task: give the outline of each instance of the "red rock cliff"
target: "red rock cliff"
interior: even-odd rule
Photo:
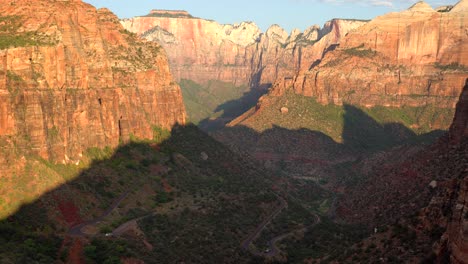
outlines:
[[[249,85],[253,87],[268,87],[278,78],[289,79],[300,69],[304,67],[308,68],[316,60],[321,58],[325,49],[336,43],[349,31],[365,23],[361,21],[334,20],[328,23],[321,29],[317,26],[313,26],[302,33],[295,29],[290,35],[277,25],[273,25],[263,34],[254,23],[246,22],[235,25],[221,25],[214,21],[196,18],[186,15],[160,15],[162,11],[156,12],[152,11],[149,15],[121,21],[125,28],[146,38],[160,43],[167,51],[173,73],[177,79],[190,79],[200,83],[215,79],[240,85]]]
[[[156,43],[144,42],[122,28],[117,17],[106,9],[95,10],[91,5],[78,1],[26,0],[0,0],[0,49],[0,139],[5,149],[38,154],[44,158],[62,162],[78,161],[84,150],[90,147],[115,146],[133,135],[144,138],[152,138],[152,125],[160,126],[170,129],[174,123],[185,123],[185,112],[180,89],[173,81],[164,50]],[[0,162],[10,164],[18,157],[4,150]]]
[[[320,62],[309,70],[300,71],[295,77],[291,85],[284,85],[280,79],[277,83],[277,94],[281,94],[283,89],[293,86],[296,92],[308,96],[314,96],[324,103],[342,104],[344,101],[368,106],[376,105],[393,106],[410,105],[417,106],[429,103],[434,103],[440,106],[454,107],[468,73],[468,35],[466,31],[468,17],[462,7],[467,2],[464,0],[448,12],[437,12],[423,2],[419,2],[407,10],[401,12],[391,13],[378,17],[365,25],[349,33],[335,50],[328,52]]]
[[[468,79],[466,79],[465,87],[464,88],[457,104],[454,120],[450,128],[449,135],[451,142],[455,144],[460,143],[461,140],[468,137]]]

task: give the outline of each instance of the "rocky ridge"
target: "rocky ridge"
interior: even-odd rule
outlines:
[[[295,92],[307,96],[317,97],[320,102],[341,104],[345,102],[367,106],[381,105],[398,107],[404,105],[418,106],[430,104],[446,107],[454,107],[468,73],[468,41],[466,31],[467,18],[466,13],[466,0],[462,0],[448,12],[438,12],[422,1],[417,3],[405,11],[389,13],[379,17],[349,33],[333,51],[327,52],[321,61],[309,69],[302,70],[291,80],[278,80],[272,93],[276,95],[282,95],[285,89],[293,87]]]
[[[447,204],[451,207],[451,213],[449,220],[446,233],[441,240],[442,249],[449,252],[452,263],[464,263],[468,258],[468,175],[468,157],[466,151],[468,143],[468,78],[458,103],[453,123],[450,129],[449,134],[450,144],[453,146],[452,149],[465,149],[464,158],[460,165],[464,169],[461,173],[452,175],[455,176],[454,188],[446,192],[452,193],[451,198]]]
[[[294,30],[289,34],[278,25],[273,25],[264,34],[253,22],[244,22],[233,25],[221,25],[214,21],[186,16],[165,16],[159,15],[153,12],[145,16],[122,20],[122,25],[128,30],[138,34],[149,40],[159,42],[167,51],[172,71],[176,79],[189,79],[202,84],[210,80],[219,80],[237,85],[249,85],[253,87],[269,87],[278,78],[290,78],[300,69],[308,69],[313,62],[322,57],[323,53],[329,46],[337,43],[348,32],[364,24],[366,21],[344,20],[336,19],[326,23],[323,29],[315,25],[302,32]]]
[[[349,222],[363,222],[370,226],[377,226],[380,231],[372,236],[363,244],[376,243],[380,251],[376,251],[373,258],[379,259],[395,258],[418,261],[425,259],[438,263],[466,263],[468,249],[467,238],[467,216],[468,208],[466,204],[468,185],[468,170],[467,123],[468,115],[467,106],[468,78],[459,99],[453,123],[448,133],[432,145],[412,153],[405,153],[400,150],[395,150],[403,159],[393,164],[386,159],[386,165],[382,166],[382,157],[373,162],[374,166],[367,175],[365,181],[357,186],[349,188],[344,199],[339,202],[338,215]],[[383,241],[394,246],[389,247],[379,243]],[[399,253],[394,248],[400,248]]]
[[[185,112],[180,89],[172,78],[164,50],[156,43],[145,42],[122,28],[117,17],[105,8],[97,10],[90,5],[79,1],[24,0],[18,1],[1,0],[0,5],[0,42],[5,45],[0,48],[0,139],[2,144],[0,164],[8,164],[9,170],[24,153],[37,154],[46,159],[65,163],[78,162],[84,151],[91,147],[115,146],[131,137],[152,138],[152,125],[170,129],[175,123],[185,123]]]

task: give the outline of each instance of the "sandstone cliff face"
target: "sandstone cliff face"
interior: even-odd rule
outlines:
[[[280,80],[276,83],[276,94],[282,94],[285,88],[293,86],[296,93],[316,97],[323,103],[341,104],[345,102],[369,106],[377,105],[392,106],[410,105],[416,106],[434,103],[440,106],[454,107],[468,73],[468,35],[466,31],[467,17],[463,7],[467,2],[464,0],[448,12],[437,12],[423,2],[419,2],[404,12],[390,13],[379,17],[349,33],[335,50],[328,52],[320,62],[309,70],[300,71],[290,84]]]
[[[253,87],[269,87],[277,78],[290,79],[300,68],[308,69],[314,61],[321,58],[325,49],[329,46],[338,42],[347,32],[366,23],[361,21],[334,20],[328,23],[321,29],[317,26],[313,26],[302,33],[295,29],[290,35],[277,25],[273,25],[263,34],[254,23],[246,22],[235,25],[221,25],[216,22],[192,17],[188,14],[166,15],[162,16],[160,12],[152,11],[149,15],[120,21],[125,28],[150,40],[160,43],[167,51],[173,73],[177,79],[190,79],[202,84],[214,79],[241,85],[249,85]]]
[[[468,173],[468,169],[466,148],[468,147],[468,78],[457,105],[456,112],[453,123],[450,129],[449,134],[450,143],[454,146],[465,150],[465,158],[460,165],[466,169],[458,175],[452,175],[458,178],[451,193],[452,200],[448,202],[452,212],[451,218],[449,221],[447,231],[442,240],[442,246],[445,239],[447,243],[446,249],[450,255],[452,263],[465,263],[468,258]]]
[[[466,79],[465,87],[464,88],[457,104],[455,115],[453,122],[450,128],[449,135],[451,142],[454,144],[460,143],[463,139],[468,137],[468,79]]]
[[[26,39],[21,43],[14,43],[0,50],[0,139],[7,147],[3,149],[3,164],[12,164],[18,157],[10,153],[35,153],[47,159],[66,163],[79,160],[84,150],[90,147],[115,146],[133,135],[144,138],[152,138],[152,124],[170,129],[175,123],[185,123],[185,113],[180,88],[173,82],[165,53],[157,43],[145,43],[122,28],[116,16],[106,9],[95,10],[91,5],[78,1],[26,0],[18,1],[0,0],[1,21],[0,26],[2,40],[11,36],[18,36]]]

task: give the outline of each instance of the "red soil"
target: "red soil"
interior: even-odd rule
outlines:
[[[79,210],[78,208],[73,202],[69,201],[64,201],[56,196],[53,198],[57,201],[58,205],[58,208],[60,211],[64,219],[70,227],[77,224],[82,222],[83,221],[80,215],[79,214]]]

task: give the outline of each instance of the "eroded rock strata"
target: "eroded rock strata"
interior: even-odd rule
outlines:
[[[379,105],[388,106],[398,106],[407,105],[416,106],[433,104],[444,107],[454,107],[468,74],[468,44],[466,6],[467,0],[462,0],[448,12],[437,12],[424,2],[418,2],[406,11],[385,14],[349,33],[334,50],[327,53],[318,65],[299,72],[292,81],[278,79],[275,94],[281,95],[286,88],[293,86],[296,93],[316,97],[323,103],[341,104],[345,102],[369,106]]]
[[[21,1],[1,0],[0,5],[0,76],[0,137],[3,147],[2,163],[11,164],[22,157],[20,153],[35,153],[44,158],[66,163],[78,161],[85,150],[91,147],[115,146],[133,136],[144,138],[152,138],[152,125],[170,129],[175,123],[185,123],[185,111],[179,86],[173,81],[164,50],[156,43],[145,42],[125,30],[120,24],[118,18],[107,9],[96,9],[88,4],[78,1],[25,0]]]
[[[138,34],[149,40],[158,42],[167,50],[172,70],[176,79],[189,79],[202,84],[210,80],[219,80],[237,85],[249,85],[254,88],[271,86],[278,78],[291,78],[299,69],[308,69],[313,62],[321,58],[325,50],[330,46],[338,43],[340,39],[350,31],[366,23],[365,21],[335,19],[325,24],[323,28],[315,25],[302,32],[296,29],[289,34],[278,25],[273,25],[264,34],[253,22],[244,22],[233,25],[222,25],[214,21],[193,17],[187,13],[182,14],[170,14],[165,11],[153,10],[150,14],[121,21],[124,27],[130,31]]]

